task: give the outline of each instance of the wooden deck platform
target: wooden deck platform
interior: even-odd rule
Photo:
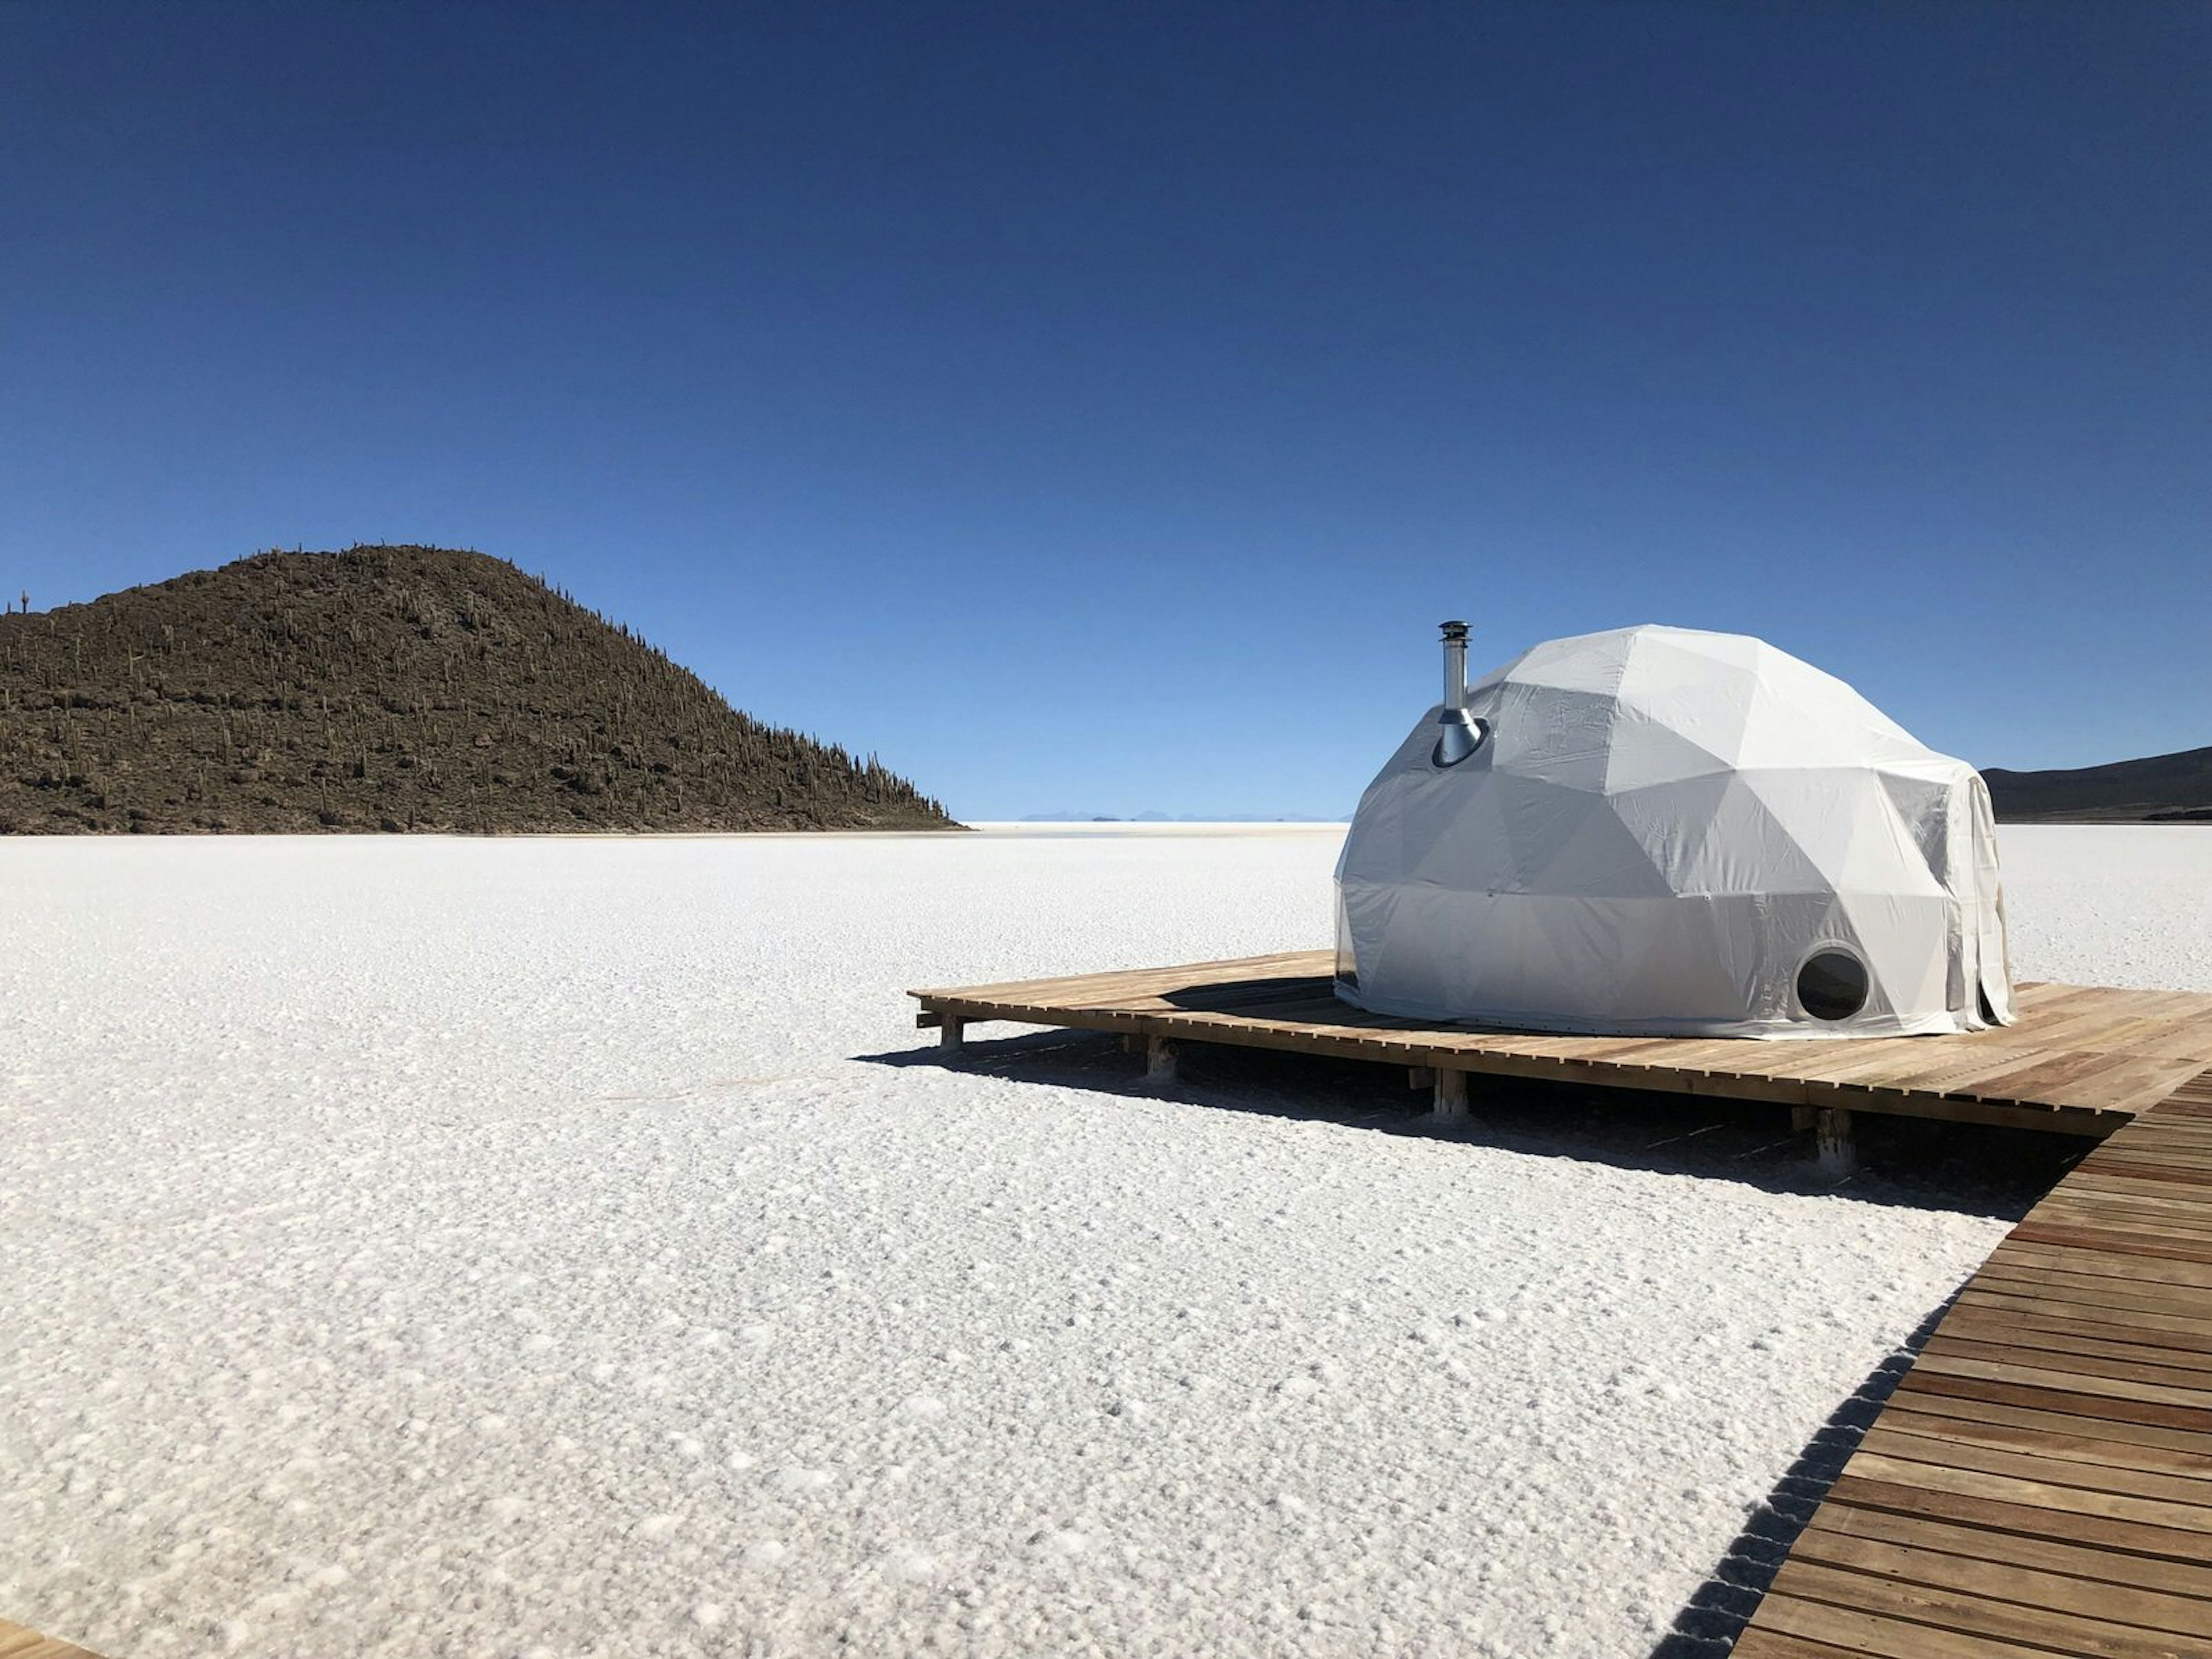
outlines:
[[[1405,1065],[1435,1073],[1439,1111],[1464,1102],[1470,1073],[1780,1102],[1834,1122],[1863,1109],[2051,1129],[2104,1138],[2013,1231],[1961,1291],[1798,1538],[1733,1651],[1741,1659],[2212,1659],[2212,995],[2041,985],[2023,988],[2018,1025],[1969,1036],[1831,1043],[1541,1036],[1419,1024],[1360,1014],[1331,996],[1327,952],[918,993],[921,1020],[957,1046],[967,1022],[989,1020],[1117,1031],[1144,1039],[1163,1072],[1183,1040],[1241,1044]]]
[[[921,1026],[940,1028],[957,1044],[968,1024],[991,1020],[1120,1032],[1170,1044],[1180,1041],[1235,1044],[1397,1064],[1439,1073],[1443,1098],[1474,1073],[1568,1080],[1595,1085],[1717,1096],[1832,1110],[1882,1112],[2106,1136],[2212,1065],[2212,994],[2037,984],[2021,988],[2020,1024],[1965,1036],[1831,1042],[1541,1036],[1461,1026],[1436,1026],[1362,1012],[1334,999],[1330,952],[1308,951],[1175,967],[916,992]]]

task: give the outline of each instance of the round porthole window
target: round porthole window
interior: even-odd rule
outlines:
[[[1868,969],[1856,955],[1836,947],[1822,947],[1808,957],[1799,970],[1796,986],[1798,1002],[1807,1014],[1825,1022],[1842,1021],[1857,1013],[1866,1004],[1869,986]]]

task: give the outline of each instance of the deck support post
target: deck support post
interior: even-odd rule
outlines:
[[[1432,1120],[1441,1122],[1463,1122],[1468,1117],[1468,1073],[1462,1070],[1437,1067],[1433,1072]]]
[[[1163,1036],[1151,1036],[1146,1040],[1146,1082],[1156,1085],[1171,1084],[1176,1080],[1180,1048],[1176,1042]]]
[[[941,1050],[949,1053],[957,1053],[963,1048],[965,1020],[963,1017],[949,1013],[942,1014],[939,1027],[939,1042]]]
[[[1839,1179],[1853,1175],[1859,1166],[1850,1112],[1842,1108],[1818,1108],[1815,1126],[1816,1157],[1819,1168],[1825,1173]]]

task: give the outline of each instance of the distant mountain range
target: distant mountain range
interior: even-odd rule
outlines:
[[[2028,771],[1988,769],[1983,771],[1999,821],[2020,823],[2051,822],[2212,823],[2212,746],[2171,754],[2080,769]]]
[[[472,552],[410,546],[362,546],[339,553],[272,552],[50,611],[0,614],[0,833],[451,830],[471,832],[653,831],[953,827],[940,805],[870,757],[751,719],[636,635],[502,561]]]
[[[2212,746],[2182,752],[2080,769],[2025,771],[1987,768],[1983,773],[2001,823],[2212,823]],[[1133,815],[1068,812],[1031,814],[1024,823],[1096,822],[1106,823],[1222,822],[1332,823],[1346,821],[1301,814],[1174,815],[1149,811]]]

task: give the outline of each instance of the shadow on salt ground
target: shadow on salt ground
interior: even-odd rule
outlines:
[[[1863,1169],[1840,1184],[1815,1167],[1810,1133],[1793,1131],[1786,1106],[1506,1078],[1472,1078],[1468,1122],[1443,1127],[1428,1117],[1428,1092],[1407,1088],[1404,1067],[1221,1045],[1185,1045],[1176,1081],[1164,1089],[1146,1082],[1143,1058],[1125,1053],[1114,1035],[1060,1030],[978,1042],[972,1030],[967,1045],[950,1061],[935,1045],[855,1058],[891,1066],[930,1066],[1115,1097],[1168,1097],[1187,1104],[1497,1147],[1512,1153],[1738,1182],[1770,1192],[1804,1194],[1841,1193],[1860,1201],[2017,1220],[2073,1166],[2091,1143],[2063,1136],[1861,1113],[1854,1119]]]
[[[1710,1576],[1676,1617],[1672,1629],[1653,1650],[1650,1659],[1713,1659],[1731,1650],[1804,1528],[1948,1309],[1948,1301],[1928,1316],[1899,1349],[1889,1355],[1832,1414],[1752,1514]]]
[[[1856,1121],[1863,1168],[1840,1184],[1823,1176],[1810,1161],[1809,1135],[1790,1132],[1785,1107],[1504,1079],[1475,1080],[1471,1123],[1441,1127],[1426,1118],[1427,1095],[1407,1090],[1398,1067],[1223,1047],[1188,1047],[1170,1097],[1194,1104],[1500,1147],[1516,1153],[1735,1181],[1777,1193],[1844,1193],[1855,1200],[2017,1219],[2071,1168],[2089,1144],[2059,1136],[1861,1114]],[[1650,1655],[1650,1659],[1714,1659],[1731,1650],[1801,1532],[1950,1305],[1938,1307],[1843,1401],[1780,1477]],[[951,1065],[963,1071],[1124,1097],[1159,1095],[1144,1081],[1142,1059],[1125,1054],[1112,1036],[1055,1030],[969,1045]],[[861,1058],[894,1066],[947,1064],[934,1047]]]

